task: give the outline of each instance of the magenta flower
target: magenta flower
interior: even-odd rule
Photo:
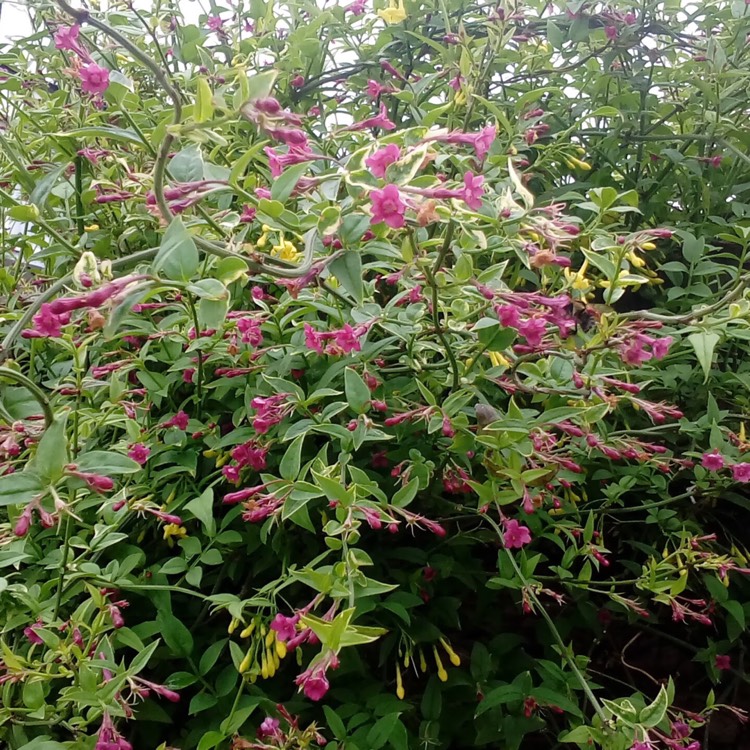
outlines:
[[[470,170],[464,174],[464,188],[462,197],[465,203],[473,210],[480,210],[482,203],[482,197],[485,191],[484,184],[484,176],[478,175],[474,175]]]
[[[544,320],[540,318],[531,318],[517,325],[519,333],[525,337],[529,346],[534,347],[539,346],[546,331],[546,324]]]
[[[373,190],[370,195],[372,203],[372,213],[371,224],[377,224],[383,222],[388,226],[395,229],[405,226],[405,214],[406,206],[402,200],[397,186],[393,184],[388,184],[381,190]]]
[[[750,463],[739,463],[735,464],[731,467],[732,475],[734,480],[742,483],[746,483],[750,482]]]
[[[86,62],[91,62],[91,57],[79,41],[80,26],[76,24],[72,26],[62,26],[58,28],[54,36],[55,47],[60,50],[69,51],[74,52]]]
[[[316,331],[309,323],[305,323],[304,327],[305,345],[310,349],[321,355],[323,354],[323,339],[322,334]]]
[[[255,219],[257,211],[255,207],[248,205],[244,205],[240,218],[240,223],[251,223]]]
[[[44,303],[32,319],[33,328],[24,330],[21,335],[25,338],[56,338],[61,336],[62,332],[62,326],[70,322],[70,312],[57,313],[52,303]]]
[[[40,636],[35,631],[43,627],[42,619],[38,619],[35,623],[23,629],[23,633],[29,642],[34,645],[43,645],[44,642]]]
[[[388,85],[384,85],[374,80],[370,79],[367,84],[366,91],[367,95],[373,99],[376,99],[385,93],[392,93],[394,90],[392,86]]]
[[[344,129],[351,131],[359,131],[374,128],[380,128],[387,131],[395,129],[396,125],[387,117],[387,109],[384,103],[381,103],[379,115],[377,115],[355,123]]]
[[[95,95],[100,95],[109,87],[109,71],[93,62],[80,68],[81,87],[83,91]]]
[[[379,178],[384,178],[387,167],[398,160],[401,155],[400,148],[395,144],[388,144],[388,145],[376,151],[365,160],[365,164],[369,167],[373,175]]]
[[[334,333],[333,345],[336,353],[340,352],[344,354],[348,354],[354,351],[361,351],[361,346],[357,332],[348,322],[343,328]]]
[[[495,126],[485,126],[476,137],[473,144],[477,157],[481,160],[483,160],[490,149],[495,140],[497,130]]]
[[[352,15],[357,16],[363,15],[366,11],[366,4],[367,0],[355,0],[347,6],[345,6],[344,10],[350,12]]]
[[[666,356],[671,345],[674,339],[670,336],[652,340],[651,345],[651,349],[654,359],[661,360]]]
[[[531,542],[531,534],[527,526],[520,524],[516,519],[505,520],[505,528],[503,536],[503,540],[505,547],[509,549],[520,548]]]
[[[259,187],[255,189],[255,193],[259,198],[264,199],[271,199],[271,191],[267,188],[263,187]]]
[[[297,624],[300,619],[300,614],[295,614],[291,618],[278,613],[274,618],[270,626],[271,630],[274,630],[277,634],[277,639],[284,642],[288,641],[297,635]]]
[[[321,700],[329,690],[330,685],[324,671],[319,668],[309,673],[305,672],[294,681],[303,688],[304,693],[310,700],[317,701]]]
[[[257,736],[259,739],[270,738],[276,738],[282,736],[282,734],[279,728],[280,724],[279,720],[271,717],[266,717],[257,730]]]
[[[219,15],[213,15],[208,17],[206,25],[209,30],[216,32],[222,30],[223,26],[223,21]]]
[[[716,448],[713,451],[704,453],[702,456],[701,465],[708,470],[713,471],[718,471],[724,468],[725,464],[725,460],[721,453]]]
[[[142,443],[137,443],[132,445],[131,445],[127,455],[133,460],[142,465],[146,463],[151,453],[151,449]]]
[[[241,335],[241,341],[254,347],[259,346],[263,340],[263,336],[261,330],[261,321],[257,319],[249,317],[245,317],[237,320],[237,327]]]
[[[304,86],[305,80],[302,75],[298,74],[291,79],[290,84],[292,88],[298,89]]]
[[[731,669],[731,660],[730,656],[726,655],[716,655],[715,660],[715,665],[717,669],[723,671]]]
[[[189,419],[189,415],[185,411],[180,411],[168,420],[162,423],[160,427],[166,428],[171,427],[175,427],[183,431],[187,429]]]
[[[618,32],[616,26],[605,26],[605,32],[606,36],[609,41],[615,41],[618,37]]]
[[[105,712],[102,718],[102,723],[97,737],[97,741],[94,750],[132,750],[132,745],[123,738],[116,730],[109,714]]]

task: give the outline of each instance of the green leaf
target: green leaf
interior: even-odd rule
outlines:
[[[251,76],[247,79],[248,93],[248,101],[251,102],[257,99],[269,97],[278,74],[277,70],[271,70]]]
[[[163,637],[167,645],[175,655],[185,658],[191,656],[194,647],[192,635],[186,626],[172,614],[163,610],[158,613],[156,621],[159,626],[159,631]]]
[[[331,272],[341,284],[346,291],[356,300],[358,304],[362,304],[364,297],[364,292],[361,257],[359,253],[353,250],[346,252],[331,263],[329,267]]]
[[[200,496],[192,500],[185,505],[185,509],[198,519],[204,527],[209,537],[213,537],[216,532],[216,526],[213,514],[214,493],[212,488],[207,488]]]
[[[226,257],[228,258],[221,258],[216,265],[216,276],[223,284],[227,285],[243,278],[247,276],[249,272],[249,267],[247,263],[240,258]]]
[[[334,235],[341,224],[341,210],[339,206],[328,206],[321,212],[317,225],[319,234],[324,237]]]
[[[302,175],[309,170],[309,163],[305,162],[293,165],[284,170],[280,176],[274,180],[271,190],[271,195],[272,199],[283,204],[289,197],[293,191]]]
[[[77,457],[76,460],[79,470],[86,472],[93,472],[103,474],[108,476],[111,475],[135,473],[141,470],[141,465],[127,456],[111,451],[91,451]]]
[[[511,328],[506,328],[500,325],[498,321],[490,318],[483,318],[477,322],[473,329],[477,334],[479,342],[489,351],[501,352],[505,350],[512,344],[516,337],[516,331]]]
[[[34,471],[48,484],[55,484],[62,476],[64,467],[68,462],[68,448],[65,428],[66,428],[67,415],[61,415],[47,428],[38,445],[37,451],[31,464]]]
[[[713,360],[714,350],[721,338],[719,334],[708,331],[701,331],[689,335],[688,339],[693,347],[699,362],[704,372],[704,382],[708,381]]]
[[[398,490],[393,496],[390,502],[394,506],[401,508],[408,506],[416,496],[419,486],[419,478],[413,478],[405,485]]]
[[[196,101],[193,110],[193,119],[197,122],[204,122],[209,120],[213,117],[214,109],[212,98],[212,92],[209,83],[205,77],[199,76],[197,80],[197,88]]]
[[[94,138],[102,138],[112,140],[128,142],[143,145],[143,138],[133,131],[117,127],[103,126],[87,126],[58,133],[51,134],[51,137],[58,138],[81,138],[86,140]]]
[[[39,209],[34,205],[16,205],[9,209],[8,214],[11,219],[21,222],[35,222],[40,216]]]
[[[371,394],[369,389],[360,375],[352,367],[346,367],[344,375],[345,393],[347,401],[351,409],[360,414],[367,412],[371,398]]]
[[[282,478],[291,481],[295,481],[298,477],[301,461],[301,452],[305,436],[300,434],[289,445],[282,458],[279,467],[279,473]]]
[[[15,504],[26,504],[42,493],[44,486],[40,477],[36,474],[30,471],[24,471],[5,475],[0,477],[0,506],[5,506]]]
[[[668,706],[668,696],[665,687],[661,686],[658,695],[652,703],[642,709],[638,718],[638,723],[647,728],[654,727],[661,723],[666,713]]]
[[[523,700],[526,696],[519,686],[512,684],[506,684],[494,688],[485,694],[484,698],[478,707],[475,713],[477,717],[489,710],[499,705],[512,702]]]
[[[377,750],[387,743],[399,721],[399,713],[391,713],[381,718],[373,725],[368,733],[366,742],[369,750]]]
[[[322,490],[329,500],[334,500],[340,503],[345,507],[350,506],[354,501],[354,496],[352,492],[348,490],[339,482],[317,472],[312,472],[315,481]]]
[[[195,242],[185,227],[180,217],[178,216],[173,219],[164,235],[158,252],[153,263],[153,269],[156,274],[162,274],[171,279],[187,281],[197,271],[199,263],[199,255]]]
[[[339,740],[344,740],[347,736],[345,726],[342,720],[338,715],[331,707],[326,705],[323,708],[328,725],[335,738]]]
[[[199,181],[204,179],[204,161],[199,145],[191,145],[180,151],[169,161],[169,173],[172,178],[178,182],[190,182]]]
[[[202,655],[199,662],[199,668],[198,670],[201,676],[206,675],[216,663],[227,642],[226,637],[211,644]]]

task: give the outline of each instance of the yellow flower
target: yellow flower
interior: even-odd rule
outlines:
[[[564,270],[564,274],[567,281],[571,284],[572,288],[581,291],[585,291],[589,289],[591,285],[589,280],[587,279],[586,274],[588,267],[588,260],[586,259],[579,270],[575,273],[566,267]]]
[[[504,355],[499,352],[493,351],[489,351],[488,355],[493,366],[494,367],[509,367],[511,363]]]
[[[300,254],[292,242],[281,239],[279,244],[272,247],[271,253],[283,260],[294,262],[299,258]]]
[[[654,250],[656,249],[656,245],[654,243],[650,242],[645,242],[641,244],[641,249],[646,250]]]
[[[400,23],[407,17],[407,15],[402,1],[395,5],[392,0],[391,1],[388,8],[377,12],[377,15],[381,17],[389,25]]]
[[[179,539],[184,538],[187,534],[187,530],[182,526],[172,523],[171,523],[164,526],[163,537],[169,543],[170,547],[174,545],[173,537],[177,537]]]
[[[401,700],[403,700],[405,696],[405,691],[403,685],[401,671],[398,662],[396,664],[396,681],[397,685],[396,692],[397,697]]]
[[[96,231],[100,228],[98,224],[90,224],[92,225],[85,226],[84,229],[85,232],[91,232]]]
[[[256,621],[254,619],[248,626],[241,631],[240,636],[242,638],[247,638],[251,636],[254,630],[256,625]]]
[[[433,645],[433,654],[437,669],[437,673],[438,679],[442,682],[446,682],[448,678],[448,675],[443,665],[436,647]]]
[[[448,643],[445,639],[440,639],[440,642],[447,654],[452,664],[457,667],[460,666],[461,662],[460,658]]]

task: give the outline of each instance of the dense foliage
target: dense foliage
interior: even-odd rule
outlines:
[[[750,76],[750,4],[710,0],[683,8],[678,0],[626,4],[417,0],[212,4],[193,24],[175,3],[111,4],[107,13],[35,0],[28,5],[36,32],[0,52],[0,253],[0,744],[13,750],[172,748],[514,748],[695,749],[738,746],[747,696],[748,534],[750,444],[745,432],[750,376],[746,257],[750,243],[750,134],[746,127]]]

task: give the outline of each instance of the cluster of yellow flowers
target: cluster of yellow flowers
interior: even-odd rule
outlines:
[[[279,239],[277,244],[271,246],[271,254],[283,260],[291,262],[296,262],[300,256],[300,253],[292,242],[285,239],[283,232],[279,232]],[[262,234],[255,243],[257,248],[264,248],[268,243],[270,234],[276,231],[269,226],[264,224],[262,227]]]
[[[256,617],[238,635],[243,639],[252,639],[245,656],[239,666],[238,671],[247,677],[251,683],[255,683],[259,677],[264,680],[273,677],[279,668],[281,660],[286,657],[288,650],[285,642],[278,639],[276,631],[269,628]],[[231,635],[241,624],[238,619],[232,618],[227,632]]]
[[[423,648],[410,642],[406,647],[399,647],[398,658],[396,662],[396,696],[402,700],[405,696],[401,666],[403,664],[404,669],[414,668],[423,674],[427,672],[428,665]],[[433,644],[432,653],[439,681],[447,682],[448,675],[437,647]],[[439,642],[452,665],[458,667],[461,663],[461,659],[446,640],[441,638]]]

